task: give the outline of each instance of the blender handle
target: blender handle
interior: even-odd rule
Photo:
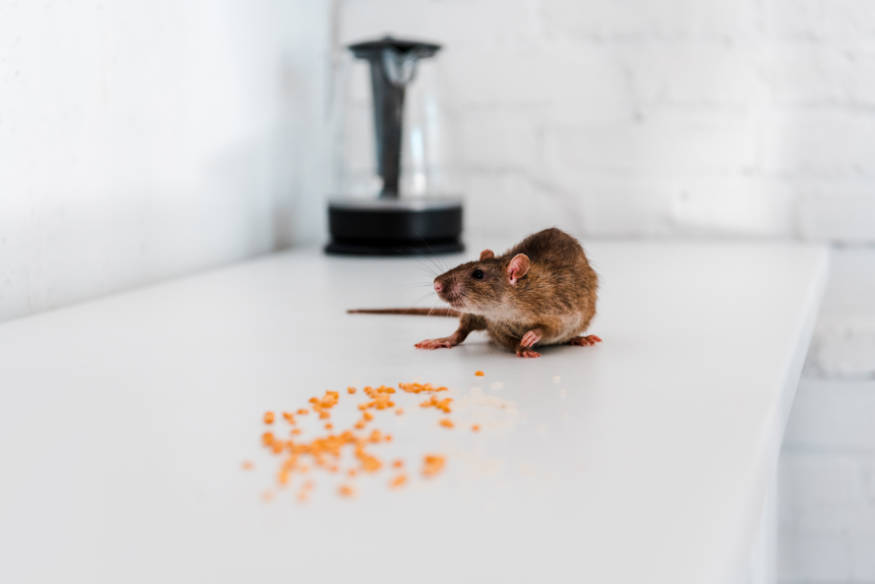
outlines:
[[[403,127],[403,116],[405,93],[406,75],[397,75],[401,70],[415,67],[415,59],[409,60],[410,66],[395,66],[399,59],[397,53],[385,48],[378,59],[369,60],[371,74],[377,161],[378,171],[382,179],[381,198],[398,198],[400,193],[399,184]]]

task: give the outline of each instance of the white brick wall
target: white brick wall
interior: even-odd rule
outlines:
[[[334,50],[344,43],[389,32],[444,41],[442,98],[454,154],[447,165],[471,201],[467,227],[476,231],[497,231],[519,222],[515,216],[480,212],[526,191],[529,205],[545,207],[538,215],[590,234],[714,234],[772,236],[848,242],[875,241],[875,150],[875,19],[871,2],[822,0],[626,0],[522,0],[510,3],[493,0],[340,0]]]

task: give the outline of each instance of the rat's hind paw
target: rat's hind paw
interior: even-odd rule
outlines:
[[[541,329],[534,329],[526,332],[520,341],[520,348],[530,348],[540,341],[542,337]]]
[[[536,358],[541,356],[541,354],[533,350],[525,348],[519,348],[516,352],[516,356],[523,358]]]
[[[431,350],[441,348],[451,348],[457,344],[452,337],[443,337],[445,338],[430,339],[426,339],[415,344],[415,347],[421,349],[426,349]]]
[[[603,341],[601,338],[595,335],[587,335],[573,338],[565,343],[569,345],[582,346],[591,346]]]

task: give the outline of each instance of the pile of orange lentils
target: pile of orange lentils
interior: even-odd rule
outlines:
[[[438,398],[436,394],[449,390],[444,386],[435,386],[429,383],[401,383],[396,388],[383,385],[377,387],[365,386],[361,392],[368,398],[356,406],[362,415],[351,428],[335,432],[331,419],[331,410],[339,403],[341,392],[328,390],[320,397],[316,396],[309,398],[310,407],[280,413],[287,425],[288,437],[279,436],[283,431],[274,425],[277,419],[273,410],[263,413],[263,423],[270,428],[261,435],[262,446],[281,459],[275,480],[278,488],[286,488],[291,484],[293,476],[302,475],[296,496],[301,503],[308,499],[314,487],[314,480],[304,478],[312,468],[339,474],[351,479],[362,473],[373,474],[384,468],[383,461],[371,452],[377,444],[393,441],[393,436],[378,429],[367,431],[367,427],[375,418],[375,412],[393,410],[396,415],[402,415],[405,411],[395,403],[397,390],[412,394],[428,393],[430,398],[420,403],[421,408],[434,408],[445,414],[452,413],[450,397]],[[325,433],[310,439],[297,438],[303,433],[295,416],[306,416],[312,412],[322,421]],[[423,477],[430,478],[440,473],[447,463],[444,455],[430,453],[423,456],[421,472]],[[396,459],[390,464],[393,470],[387,484],[389,488],[396,489],[408,483],[408,476],[404,469],[404,460]],[[345,482],[338,487],[337,494],[343,497],[354,497],[356,492],[352,484]],[[354,462],[349,468],[341,469],[341,455],[344,450],[353,452]],[[455,424],[448,416],[437,421],[439,425],[450,430]],[[243,470],[252,470],[255,464],[245,460],[242,465]],[[267,490],[263,495],[265,501],[271,500],[275,493]],[[348,395],[355,395],[359,389],[349,386],[346,391]],[[481,429],[476,423],[471,429],[476,432]],[[477,371],[474,375],[483,376],[483,372]]]

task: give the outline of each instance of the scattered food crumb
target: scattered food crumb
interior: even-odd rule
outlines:
[[[475,371],[475,376],[481,377],[486,375],[485,374],[483,371],[479,370],[477,371]]]
[[[266,490],[262,493],[261,497],[264,502],[268,502],[272,501],[274,497],[274,493],[270,490]]]
[[[400,383],[395,387],[384,386],[364,386],[361,391],[367,399],[359,403],[353,402],[351,410],[360,412],[360,418],[352,421],[352,427],[336,430],[337,422],[331,422],[332,410],[339,402],[341,392],[326,390],[323,395],[308,398],[309,407],[290,411],[267,411],[262,415],[265,424],[273,424],[280,413],[291,426],[288,437],[282,438],[269,431],[261,433],[261,442],[268,451],[278,456],[280,464],[276,471],[274,488],[263,492],[261,496],[265,501],[272,500],[278,491],[306,478],[307,473],[314,472],[342,473],[344,479],[351,479],[362,473],[375,473],[388,466],[372,449],[393,440],[393,435],[376,428],[364,431],[369,423],[378,424],[375,410],[391,409],[397,415],[403,414],[405,409],[395,404],[395,399],[407,393],[427,393],[427,399],[419,404],[423,408],[433,408],[444,414],[451,414],[452,397],[438,398],[439,392],[449,391],[446,386],[438,386],[427,383]],[[422,476],[431,477],[441,472],[447,462],[443,455],[429,454],[424,457]],[[389,486],[395,488],[409,483],[409,475],[404,470],[404,461],[397,457],[390,465],[396,470],[388,477]],[[314,483],[309,480],[293,493],[301,503],[309,499]],[[312,412],[325,422],[316,426],[305,424],[299,426],[296,416],[306,415]],[[343,483],[336,488],[340,496],[353,497],[357,492],[351,484]],[[442,428],[454,428],[455,424],[448,416],[437,421]],[[344,451],[351,452],[356,462],[350,469]],[[250,459],[241,463],[243,470],[252,470],[254,466]],[[345,394],[352,395],[359,392],[354,386],[348,386]],[[307,434],[314,430],[317,434],[302,440],[299,436]],[[478,432],[481,425],[475,424],[471,429]]]
[[[568,393],[567,388],[563,387],[564,388],[560,388],[559,395],[562,400],[566,400]]]
[[[552,382],[555,383],[560,383],[561,379],[560,376],[557,375],[552,377]]]
[[[429,454],[424,456],[422,474],[427,477],[431,477],[442,471],[446,462],[445,457],[441,455]]]
[[[475,424],[470,428],[475,432],[479,432],[481,428],[479,424]]]
[[[499,381],[497,381],[490,384],[490,388],[493,390],[499,390],[503,388],[504,386],[503,382]]]

